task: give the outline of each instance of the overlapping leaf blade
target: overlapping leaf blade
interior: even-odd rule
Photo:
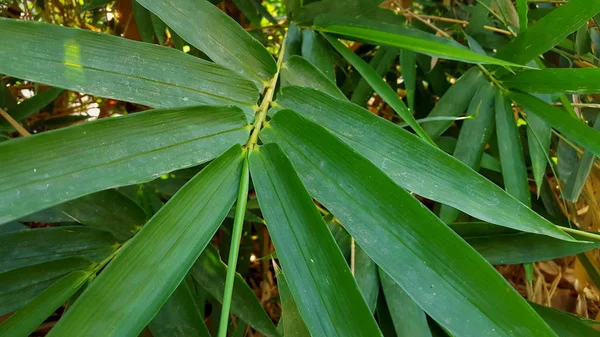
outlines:
[[[486,334],[492,336],[514,336],[516,327],[520,336],[554,336],[554,334],[502,277],[478,254],[410,194],[398,186],[374,165],[324,129],[290,110],[284,110],[277,113],[261,133],[261,139],[267,143],[278,143],[283,149],[312,196],[339,218],[349,232],[374,261],[408,293],[410,297],[434,319],[455,335]],[[505,315],[496,315],[499,310]]]
[[[63,129],[0,143],[0,162],[4,163],[0,174],[0,224],[77,197],[104,189],[148,181],[167,172],[199,164],[212,159],[235,143],[244,143],[247,139],[249,128],[242,111],[235,107],[208,107],[204,106],[167,110],[152,110],[117,118],[103,119]],[[43,155],[46,160],[40,161],[37,155]]]
[[[338,34],[378,44],[383,44],[393,46],[436,57],[441,58],[472,63],[485,63],[509,66],[517,66],[516,64],[495,58],[473,52],[453,40],[436,36],[422,31],[365,19],[358,19],[327,15],[320,15],[315,21],[314,29],[328,33]]]
[[[600,157],[600,131],[595,130],[591,127],[586,125],[579,120],[569,115],[563,110],[553,106],[535,97],[528,94],[516,92],[509,92],[508,95],[513,101],[527,109],[527,111],[533,114],[545,121],[545,122],[585,148],[595,155]]]
[[[268,144],[251,153],[250,158],[250,169],[259,202],[278,256],[285,274],[295,281],[288,285],[304,321],[311,334],[317,336],[379,336],[381,333],[351,274],[350,270],[326,225],[314,205],[310,197],[286,156],[276,144]]]
[[[159,108],[209,104],[238,105],[250,115],[258,97],[257,89],[252,83],[226,68],[200,59],[170,48],[152,45],[85,30],[67,28],[39,22],[0,18],[0,39],[3,43],[0,53],[0,72],[20,78],[103,97],[112,98]],[[23,62],[24,59],[34,59],[36,62]]]
[[[281,76],[282,86],[298,86],[311,87],[317,89],[330,95],[341,99],[345,99],[345,97],[341,90],[317,68],[307,60],[300,56],[291,56],[283,63],[280,76]]]
[[[137,336],[143,328],[156,314],[183,279],[185,275],[217,230],[235,200],[239,183],[243,154],[240,145],[235,145],[216,159],[185,185],[123,248],[50,332],[47,336],[77,336],[84,330],[87,336],[118,337]]]
[[[564,93],[581,94],[596,93],[600,92],[600,69],[594,68],[571,69],[559,68],[554,69],[532,70],[525,70],[506,77],[502,79],[503,85],[511,89],[516,89],[531,93]]]
[[[329,96],[307,88],[288,87],[283,89],[277,102],[284,107],[298,111],[305,117],[325,127],[360,154],[367,158],[390,177],[397,184],[417,194],[452,206],[481,219],[496,224],[529,232],[547,235],[571,241],[569,236],[525,206],[497,186],[454,158],[430,146],[401,128],[378,117],[368,111],[348,102],[335,99]]]
[[[168,1],[156,0],[138,0],[138,2],[159,17],[182,38],[206,54],[215,62],[238,72],[250,79],[261,89],[266,85],[276,72],[276,65],[274,59],[265,48],[230,17],[212,4],[205,0],[188,1],[184,0],[172,0]]]

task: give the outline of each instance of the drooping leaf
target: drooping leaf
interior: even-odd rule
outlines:
[[[553,69],[533,70],[525,70],[506,77],[502,79],[502,83],[508,88],[515,89],[532,93],[571,93],[575,94],[600,93],[600,84],[598,80],[600,76],[600,69],[594,68],[569,69],[565,68],[551,68]]]
[[[543,182],[545,178],[546,168],[548,163],[550,146],[552,134],[552,130],[549,124],[532,112],[527,115],[527,127],[528,147],[531,159],[532,171],[536,184],[539,197]],[[550,95],[538,95],[539,98],[548,103],[551,103],[551,99]]]
[[[560,132],[585,148],[595,155],[600,157],[600,131],[595,130],[591,127],[584,124],[579,120],[569,115],[563,110],[546,103],[542,100],[528,94],[516,92],[508,92],[508,95],[513,101],[527,109],[527,111],[535,115]]]
[[[80,226],[63,226],[61,227],[30,229],[0,234],[0,272],[21,268],[45,262],[72,257],[79,257],[88,259],[95,262],[99,262],[115,250],[117,246],[117,241],[109,232],[99,229]]]
[[[519,66],[513,63],[483,55],[473,52],[453,40],[433,35],[419,30],[363,19],[349,19],[342,17],[338,17],[327,15],[320,15],[315,21],[314,29],[327,33],[338,34],[378,44],[383,44],[400,48],[440,58],[471,63],[484,63],[508,66]]]
[[[66,275],[36,297],[30,302],[0,324],[0,335],[7,337],[27,337],[57,309],[69,299],[82,286],[89,277],[92,272],[79,270]]]
[[[454,223],[449,226],[491,264],[517,264],[544,261],[577,254],[600,247],[600,240],[595,239],[588,236],[573,234],[575,238],[582,241],[576,242],[569,242],[535,234],[525,233],[503,228],[487,223]]]
[[[124,241],[128,239],[146,222],[147,218],[145,211],[135,202],[119,192],[115,190],[106,190],[86,195],[79,198],[68,201],[55,207],[76,221],[87,226],[99,227],[108,230],[118,239]]]
[[[65,337],[78,335],[82,331],[86,331],[86,336],[119,337],[137,336],[144,327],[156,314],[183,279],[185,275],[217,230],[235,200],[239,183],[243,154],[240,145],[235,145],[216,159],[185,185],[117,254],[104,270],[51,330],[47,337],[58,336]]]
[[[158,44],[162,45],[165,43],[166,37],[165,38],[166,30],[167,26],[166,25],[160,18],[153,13],[150,13],[150,16],[152,25],[155,35],[157,38]]]
[[[154,28],[152,22],[151,14],[146,8],[139,4],[137,0],[132,0],[132,13],[142,41],[148,43],[154,43]]]
[[[484,152],[481,159],[481,168],[487,169],[495,172],[502,173],[501,165],[500,161],[486,152]],[[436,143],[441,149],[447,153],[452,154],[456,146],[457,139],[452,137],[446,136],[441,136],[436,139]]]
[[[477,335],[514,336],[515,325],[519,327],[519,334],[530,336],[554,336],[554,334],[502,277],[478,254],[410,194],[398,186],[374,165],[320,126],[289,110],[279,111],[261,133],[261,138],[266,144],[276,142],[284,149],[311,195],[335,215],[371,258],[406,291],[423,310],[452,333],[461,336]],[[478,317],[465,324],[465,318]],[[499,310],[505,315],[496,315]]]
[[[450,205],[466,213],[483,220],[503,226],[529,232],[547,235],[568,241],[572,239],[563,232],[509,195],[503,190],[456,159],[428,145],[414,135],[358,106],[306,88],[289,87],[283,89],[278,98],[277,102],[284,107],[298,111],[305,117],[327,129],[368,159],[391,178],[393,182],[421,196]]]
[[[457,117],[466,111],[477,89],[487,82],[485,77],[476,67],[472,67],[455,82],[446,92],[437,103],[428,116],[428,118],[441,117]],[[428,135],[434,140],[447,130],[455,121],[450,120],[443,120],[424,123],[423,128]]]
[[[342,255],[326,225],[286,156],[277,145],[269,144],[256,149],[250,156],[250,169],[260,206],[284,273],[295,282],[287,284],[308,329],[314,336],[377,336],[381,335],[376,323]]]
[[[215,62],[238,72],[254,82],[261,90],[276,73],[276,65],[274,59],[265,48],[229,16],[206,0],[191,1],[181,0],[162,1],[158,0],[138,0],[139,3],[155,14],[186,41],[206,54]],[[198,82],[197,78],[192,82]]]
[[[283,63],[280,74],[282,83],[282,87],[289,86],[298,86],[314,88],[337,98],[345,99],[345,97],[341,90],[317,68],[311,63],[302,57],[300,56],[291,56]]]
[[[44,107],[53,101],[57,97],[62,93],[63,89],[57,88],[49,88],[24,101],[13,109],[7,111],[17,122],[21,122],[28,117],[37,112]],[[13,130],[13,127],[5,120],[0,121],[0,130],[8,131]]]
[[[199,309],[196,302],[195,295],[190,285],[189,279],[185,278],[162,307],[158,313],[152,320],[148,326],[154,337],[210,337],[210,334]]]
[[[257,8],[252,4],[257,2],[254,0],[232,0],[241,12],[246,16],[253,26],[260,27],[261,16],[258,12]]]
[[[19,309],[28,303],[34,298],[57,281],[62,277],[74,271],[87,269],[93,265],[91,261],[81,258],[66,258],[42,263],[0,273],[0,315],[12,312]]]
[[[593,165],[597,157],[587,149],[583,154],[577,165],[576,172],[573,172],[564,186],[563,197],[575,203],[578,199],[591,171]],[[598,114],[593,126],[596,131],[600,131],[600,114]]]
[[[389,71],[399,52],[397,48],[381,46],[369,63],[370,66],[382,77]],[[352,94],[351,101],[357,105],[364,106],[373,93],[373,89],[364,78],[361,78],[357,85],[355,87]]]
[[[528,27],[528,5],[527,0],[516,0],[516,8],[519,18],[519,29],[520,33],[523,33]]]
[[[237,274],[234,283],[231,312],[248,324],[266,336],[279,336],[274,325],[265,311],[255,294],[249,286],[239,274]],[[209,244],[195,263],[190,272],[195,281],[209,294],[218,301],[221,302],[223,298],[227,270],[227,266],[223,263],[215,247]]]
[[[324,13],[342,13],[346,16],[355,17],[367,16],[369,13],[376,12],[377,8],[381,3],[381,0],[327,0],[313,1],[303,0],[304,5],[294,13],[293,17],[295,21],[304,24],[308,24],[316,17]],[[394,13],[388,10],[386,12]]]
[[[330,36],[324,35],[327,40],[361,75],[381,97],[385,102],[389,104],[396,113],[422,138],[431,144],[435,144],[434,143],[415,120],[411,112],[393,89],[389,86],[373,68],[342,43],[336,39]]]
[[[402,50],[400,54],[400,61],[402,76],[405,85],[408,104],[411,111],[414,111],[414,98],[416,87],[416,56],[415,52],[408,50]]]
[[[242,111],[234,107],[191,107],[171,110],[152,110],[121,117],[103,119],[63,129],[0,143],[0,162],[4,163],[0,176],[0,224],[25,215],[91,193],[113,187],[148,181],[170,171],[196,165],[212,159],[235,143],[244,143],[247,139],[249,130]],[[36,154],[44,154],[45,160],[41,162]]]
[[[600,12],[600,2],[596,1],[580,0],[571,0],[556,8],[536,23],[520,34],[507,45],[500,49],[495,56],[496,58],[520,64],[524,64],[541,54],[552,48],[560,42],[566,37],[580,27],[592,17]]]
[[[478,88],[469,105],[468,111],[468,115],[477,117],[466,120],[463,124],[460,130],[453,156],[476,171],[480,169],[481,158],[486,145],[493,129],[494,123],[494,98],[497,90],[492,83],[488,82]],[[459,215],[459,210],[447,205],[442,205],[439,214],[441,219],[446,223],[452,223]]]
[[[78,29],[72,29],[39,22],[0,18],[0,38],[3,42],[3,46],[0,50],[0,72],[16,77],[89,94],[147,105],[155,108],[176,107],[207,104],[238,105],[250,115],[258,97],[256,87],[249,81],[221,66],[200,59],[170,48],[157,46],[109,35]],[[24,59],[35,59],[37,62],[23,62]]]
[[[379,273],[383,290],[397,336],[431,337],[431,333],[428,326],[426,316],[424,312],[400,286],[383,270],[379,268]]]
[[[525,163],[521,140],[512,108],[510,100],[503,95],[500,91],[497,91],[495,97],[495,110],[496,134],[498,138],[498,144],[504,184],[506,191],[529,208],[530,205],[530,194],[528,182],[527,169]]]

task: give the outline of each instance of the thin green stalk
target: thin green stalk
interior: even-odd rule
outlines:
[[[245,214],[248,196],[249,180],[248,158],[250,151],[247,151],[244,159],[240,184],[238,192],[237,203],[233,226],[233,231],[231,237],[230,251],[228,261],[228,267],[226,277],[225,289],[223,298],[218,337],[226,337],[230,310],[237,263],[239,252]]]

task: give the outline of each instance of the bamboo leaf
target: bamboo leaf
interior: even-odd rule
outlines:
[[[402,74],[406,90],[406,94],[409,107],[411,111],[414,111],[414,98],[416,87],[416,55],[413,51],[407,50],[402,50],[400,54],[400,62]]]
[[[134,41],[114,36],[78,29],[72,29],[39,22],[0,18],[0,38],[3,42],[3,46],[0,50],[0,73],[79,92],[141,104],[157,108],[210,104],[237,105],[244,109],[250,117],[258,96],[257,89],[252,83],[224,67],[208,62],[173,49]],[[23,60],[35,60],[35,62],[23,62]]]
[[[231,312],[257,330],[267,336],[279,336],[274,325],[258,300],[252,290],[240,275],[236,274],[232,299]],[[215,247],[209,244],[189,272],[197,283],[209,294],[218,301],[221,302],[223,298],[227,270],[227,266],[223,263]]]
[[[195,296],[189,281],[189,278],[185,278],[179,285],[157,314],[148,325],[152,333],[153,337],[209,337],[211,336],[205,323],[204,318],[197,306]]]
[[[528,27],[528,5],[527,0],[516,0],[516,9],[518,14],[519,20],[519,29],[520,33],[523,33]]]
[[[400,51],[396,48],[385,46],[381,46],[369,63],[369,64],[382,78],[390,70],[392,65]],[[354,89],[352,94],[351,101],[356,104],[363,106],[367,104],[369,98],[372,96],[373,90],[366,80],[362,76],[359,82]]]
[[[576,118],[570,116],[563,110],[546,103],[540,99],[524,93],[512,92],[508,92],[508,95],[513,101],[527,109],[527,111],[532,113],[569,138],[578,143],[596,156],[600,156],[600,132],[584,124]]]
[[[339,88],[318,69],[311,63],[302,57],[300,56],[290,56],[283,64],[281,70],[281,82],[282,87],[289,86],[298,86],[314,88],[337,98],[344,99],[346,98]]]
[[[280,295],[282,308],[282,313],[281,320],[283,320],[283,335],[287,337],[310,337],[311,335],[302,319],[297,306],[287,284],[287,282],[283,273],[279,272],[277,275],[277,283]]]
[[[87,269],[92,266],[92,262],[86,259],[80,258],[66,258],[42,263],[0,273],[0,315],[12,312],[19,309],[25,305],[64,276],[74,271],[79,270]]]
[[[545,178],[546,169],[548,162],[552,131],[551,127],[544,120],[533,113],[527,114],[527,129],[528,145],[531,161],[532,171],[536,184],[539,197],[543,182]],[[550,103],[551,99],[549,95],[538,95],[539,98],[548,103]]]
[[[153,318],[177,287],[216,231],[234,202],[239,182],[243,155],[240,145],[235,145],[210,164],[191,180],[121,249],[116,256],[104,270],[66,313],[50,332],[47,337],[58,336],[65,337],[78,335],[82,331],[86,331],[86,336],[119,337],[137,336],[147,323]]]
[[[279,111],[261,133],[261,139],[267,144],[275,142],[282,147],[313,197],[334,214],[370,257],[428,314],[452,333],[461,336],[479,335],[514,336],[515,325],[519,327],[519,334],[526,336],[555,335],[505,280],[479,255],[408,192],[398,186],[374,165],[320,126],[289,110]],[[478,317],[465,324],[465,317]],[[502,316],[496,315],[498,311],[504,312]]]
[[[333,54],[327,43],[321,35],[309,29],[304,29],[302,32],[302,41],[301,52],[303,57],[319,69],[331,82],[335,83],[334,65]]]
[[[0,272],[21,268],[45,262],[72,257],[79,257],[88,259],[95,262],[99,262],[115,250],[118,244],[116,239],[107,231],[79,226],[61,226],[61,227],[30,229],[0,234]]]
[[[283,89],[278,98],[277,103],[282,106],[299,112],[306,118],[326,128],[388,175],[396,185],[397,184],[423,197],[451,205],[470,215],[495,224],[528,232],[543,234],[570,241],[570,237],[550,223],[522,204],[493,183],[483,177],[456,159],[428,145],[414,135],[358,106],[306,88],[289,87]]]
[[[139,4],[137,0],[132,0],[132,8],[133,18],[135,19],[136,25],[142,41],[148,43],[154,43],[154,28],[152,22],[151,14],[146,8]]]
[[[25,215],[91,193],[113,187],[148,181],[170,171],[196,165],[214,158],[233,144],[246,142],[250,130],[242,112],[236,107],[191,107],[179,109],[147,111],[117,118],[103,119],[67,128],[0,143],[0,162],[4,163],[0,175],[0,224]],[[45,161],[38,160],[37,154],[44,154]],[[90,175],[96,179],[90,180]]]
[[[379,336],[381,333],[353,278],[351,273],[332,236],[286,156],[277,145],[270,144],[261,147],[250,154],[250,169],[258,199],[279,259],[285,274],[295,281],[288,285],[308,330],[315,336]]]
[[[183,0],[162,1],[158,0],[138,0],[139,3],[155,14],[186,41],[206,54],[215,62],[238,72],[255,83],[261,91],[277,71],[274,59],[266,49],[236,22],[222,11],[206,0],[191,1]],[[197,78],[192,82],[198,82]],[[224,78],[229,82],[229,78]]]
[[[558,7],[553,10],[534,25],[528,27],[527,31],[523,32],[496,53],[496,58],[519,64],[524,64],[552,48],[585,23],[592,17],[600,12],[600,1],[576,0],[571,0]]]
[[[495,172],[502,173],[501,165],[499,160],[489,154],[484,152],[481,159],[481,168],[487,169]],[[436,140],[436,144],[440,147],[440,149],[447,153],[452,154],[456,146],[457,139],[452,137],[446,136],[441,136]]]
[[[466,111],[476,91],[487,82],[485,77],[476,67],[472,67],[464,74],[448,89],[428,115],[428,118],[447,117],[457,117]],[[440,121],[435,121],[423,124],[423,128],[430,137],[435,140],[449,128],[455,122],[452,120],[442,120]]]
[[[418,135],[426,141],[435,146],[433,142],[416,121],[409,110],[401,99],[399,99],[397,94],[381,77],[376,71],[347,47],[336,39],[328,36],[324,35],[329,42],[348,62],[352,64],[361,75],[371,86],[394,110]]]
[[[427,323],[427,319],[424,312],[400,286],[396,284],[392,278],[383,270],[379,268],[379,273],[381,281],[382,287],[394,326],[397,336],[430,337],[432,336]]]
[[[500,159],[505,189],[510,194],[525,205],[530,207],[530,194],[528,182],[527,170],[525,163],[521,140],[512,108],[510,100],[503,95],[500,91],[497,91],[495,97],[495,110],[496,132],[498,139]]]
[[[379,292],[379,278],[377,265],[358,244],[355,244],[355,261],[354,276],[363,296],[371,311],[374,312],[376,308]]]
[[[40,324],[71,297],[78,290],[82,287],[91,274],[91,271],[83,271],[75,271],[65,276],[48,288],[26,305],[0,324],[0,335],[8,337],[26,337],[33,333]]]
[[[566,183],[564,187],[563,196],[572,202],[576,202],[578,199],[591,171],[593,165],[596,158],[596,156],[587,149],[583,154],[577,165],[577,171],[572,173]],[[594,123],[594,128],[596,131],[600,131],[600,114],[598,114]]]
[[[465,47],[450,39],[439,37],[419,30],[363,19],[349,19],[342,17],[327,15],[320,15],[315,21],[315,25],[313,28],[322,32],[342,35],[357,39],[364,40],[377,44],[383,44],[400,48],[440,58],[478,64],[481,63],[494,64],[506,66],[519,66],[517,64],[483,55],[478,54],[469,50]]]
[[[506,77],[501,81],[507,88],[520,90],[532,93],[570,93],[575,94],[600,93],[600,84],[598,80],[600,76],[600,69],[592,68],[573,69],[557,68],[552,69],[534,70],[525,70]]]
[[[600,332],[592,327],[593,325],[597,324],[597,322],[585,319],[575,315],[565,312],[533,303],[529,303],[538,313],[556,332],[559,337],[596,337],[600,336]]]

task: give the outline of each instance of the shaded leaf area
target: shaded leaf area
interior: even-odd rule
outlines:
[[[515,89],[531,93],[572,93],[577,94],[596,93],[600,92],[600,84],[598,80],[600,76],[600,69],[558,69],[528,70],[520,72],[502,79],[502,83],[508,88]]]
[[[170,110],[152,110],[117,118],[104,119],[55,131],[0,143],[0,161],[6,163],[0,173],[0,224],[25,215],[99,190],[148,181],[170,171],[196,165],[214,158],[235,143],[245,143],[249,129],[242,110],[234,107],[190,107]],[[35,153],[43,155],[46,160],[40,161],[27,149],[35,149]],[[89,176],[97,177],[90,181]]]

